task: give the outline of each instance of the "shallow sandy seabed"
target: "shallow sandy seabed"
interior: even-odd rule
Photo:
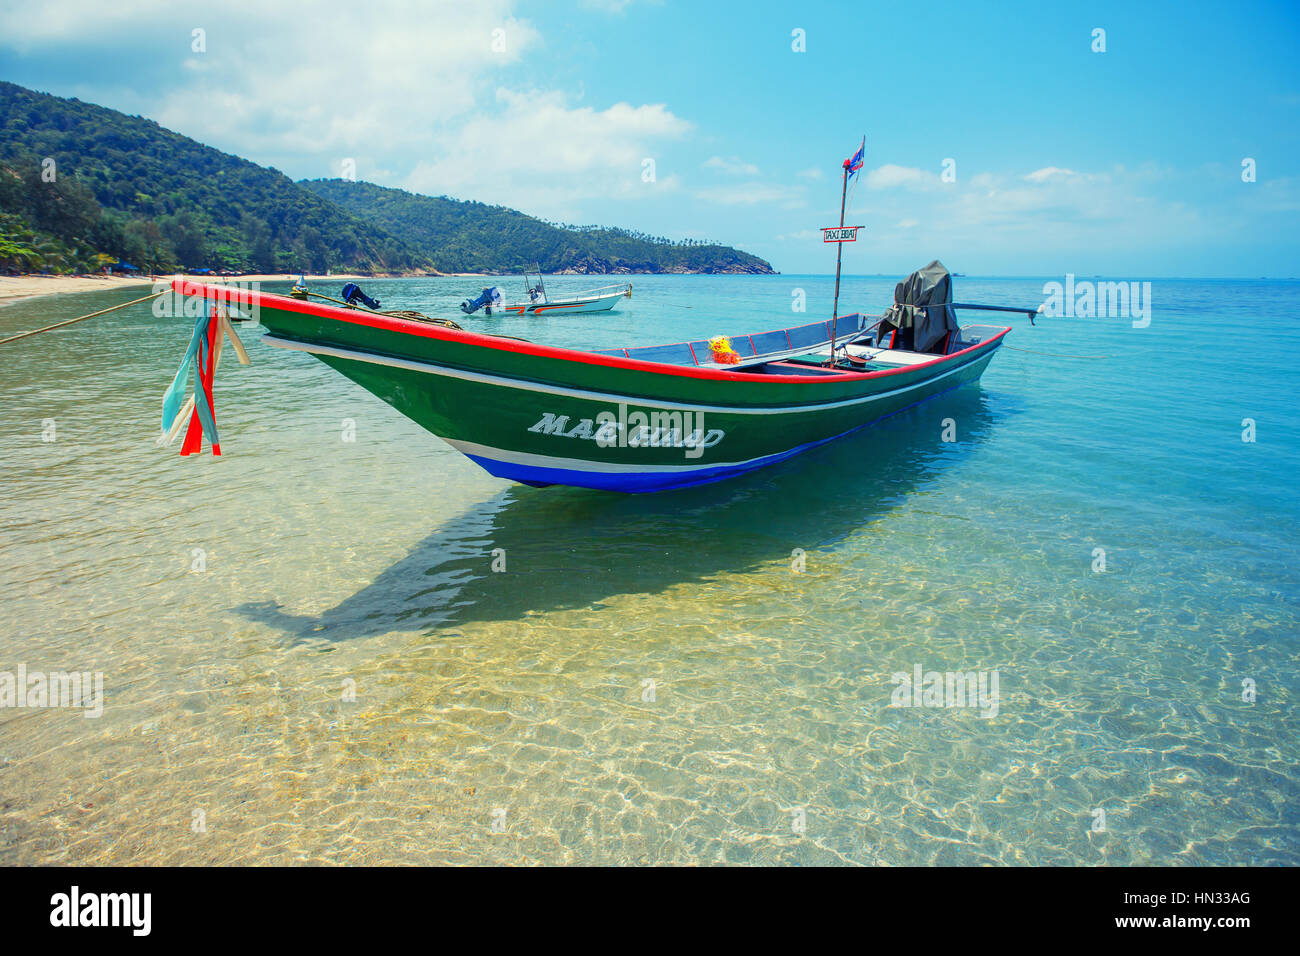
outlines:
[[[1300,865],[1300,562],[1295,561],[1300,433],[1291,385],[1300,338],[1300,285],[1167,281],[1151,330],[1121,319],[1022,323],[982,380],[845,440],[740,479],[664,495],[626,496],[500,482],[322,363],[243,334],[253,365],[222,365],[215,391],[224,454],[185,457],[157,446],[161,396],[192,336],[192,324],[138,305],[0,349],[0,608],[0,671],[101,673],[103,715],[89,720],[74,708],[0,709],[0,865],[473,863],[983,865]],[[469,318],[474,327],[577,348],[674,341],[789,322],[790,282],[780,277],[646,277],[611,316]],[[998,712],[896,702],[896,675],[923,671],[998,674]],[[24,300],[0,310],[0,338],[141,296],[141,289]],[[474,279],[362,281],[387,307],[453,314]],[[963,279],[959,294],[974,301],[1032,302],[1039,281]],[[893,281],[847,277],[840,298],[869,313],[891,300]],[[834,277],[800,277],[811,311],[832,303]],[[1250,363],[1223,364],[1214,330],[1229,326]],[[1259,442],[1242,441],[1243,415],[1260,422]]]

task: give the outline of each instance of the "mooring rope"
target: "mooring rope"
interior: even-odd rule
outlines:
[[[157,292],[148,296],[95,312],[60,322],[41,328],[20,333],[0,340],[1,345],[98,316],[104,315],[130,306],[148,301],[166,293],[164,292]]]
[[[385,311],[375,310],[353,304],[324,294],[308,291],[306,295],[332,302],[349,309],[355,309],[373,314],[383,315],[417,321],[422,321],[457,330],[464,330],[462,326],[449,319],[430,317],[414,310],[391,310]]]
[[[350,310],[363,311],[367,313],[423,322],[461,331],[468,331],[463,327],[449,319],[428,316],[415,310],[391,310],[383,311],[370,309],[364,306],[357,305],[319,293],[307,291],[307,296],[321,299],[338,304]],[[502,338],[526,343],[531,341],[524,338],[495,332],[480,331],[475,333],[492,337]]]

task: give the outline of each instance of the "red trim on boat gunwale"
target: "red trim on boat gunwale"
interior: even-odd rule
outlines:
[[[534,311],[535,314],[540,314],[544,312],[553,310],[575,308],[579,306],[573,304],[557,303],[555,304],[550,304],[537,306]],[[581,305],[591,304],[583,301]]]
[[[259,308],[263,299],[275,299],[268,307],[292,312],[317,316],[369,327],[446,341],[457,341],[482,347],[573,362],[702,379],[741,382],[761,381],[765,384],[810,384],[809,376],[762,375],[761,379],[750,378],[755,373],[686,367],[597,354],[568,348],[543,345],[432,325],[417,321],[317,304],[273,293],[253,292],[237,287],[212,286],[178,278],[171,281],[173,290],[183,295],[200,295]],[[930,367],[984,347],[1003,338],[1012,328],[1006,326],[997,335],[957,352],[920,363],[865,373],[847,371],[816,378],[817,383],[856,381],[885,377]]]

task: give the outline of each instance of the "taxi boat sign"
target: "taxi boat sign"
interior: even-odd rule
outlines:
[[[861,226],[839,226],[835,227],[821,227],[824,234],[823,243],[840,242],[851,242],[856,241],[856,235],[858,230],[865,227]]]

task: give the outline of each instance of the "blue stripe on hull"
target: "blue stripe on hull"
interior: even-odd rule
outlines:
[[[714,482],[784,460],[812,446],[811,444],[739,466],[704,466],[696,470],[669,472],[631,472],[615,473],[543,467],[513,463],[474,455],[466,456],[495,476],[535,486],[564,485],[630,493],[646,493],[687,487]]]
[[[810,449],[847,436],[960,387],[956,385],[837,435],[800,445],[780,453],[747,462],[741,465],[705,466],[688,471],[664,472],[629,472],[615,473],[554,468],[513,463],[476,455],[465,455],[494,476],[535,486],[564,485],[629,493],[645,493],[684,488],[719,481],[783,461]]]

